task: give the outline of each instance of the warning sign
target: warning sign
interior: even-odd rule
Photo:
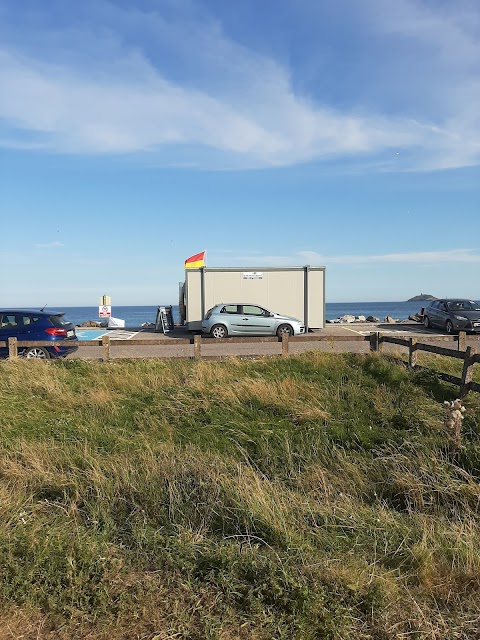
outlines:
[[[111,306],[109,305],[103,305],[99,306],[99,317],[102,318],[110,318],[111,316]]]

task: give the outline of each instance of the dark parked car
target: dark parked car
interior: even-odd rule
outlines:
[[[7,342],[9,337],[15,337],[19,341],[51,341],[51,346],[42,347],[36,346],[19,348],[19,355],[29,358],[47,359],[63,357],[77,350],[77,345],[67,345],[69,341],[77,339],[74,325],[66,320],[62,312],[45,311],[26,309],[0,309],[0,342]],[[0,348],[0,357],[8,357],[8,346]]]
[[[431,302],[424,312],[424,323],[425,327],[438,327],[445,330],[449,335],[459,331],[476,332],[480,332],[480,304],[474,301],[466,299],[441,299]]]

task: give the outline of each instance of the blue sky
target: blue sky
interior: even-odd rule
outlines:
[[[206,248],[208,267],[319,265],[327,267],[327,302],[402,300],[424,291],[439,296],[480,297],[480,5],[477,0],[349,0],[83,0],[77,3],[60,0],[0,0],[0,213],[2,242],[0,252],[0,306],[97,306],[101,294],[109,294],[114,304],[176,304],[186,258]]]

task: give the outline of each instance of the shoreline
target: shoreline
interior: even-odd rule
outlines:
[[[404,302],[369,302],[347,303],[337,303],[325,302],[325,324],[336,323],[344,316],[353,316],[354,318],[369,317],[378,318],[380,322],[387,317],[398,319],[407,319],[413,315],[418,315],[423,305],[415,302],[411,303]],[[132,327],[138,328],[144,325],[155,324],[158,305],[146,306],[120,306],[112,305],[112,316],[120,319],[125,320],[125,328]],[[60,310],[65,312],[65,317],[77,326],[83,325],[87,322],[102,322],[98,317],[98,307],[90,306],[88,307],[65,307]],[[175,324],[180,321],[178,305],[163,305],[172,307],[173,317]]]

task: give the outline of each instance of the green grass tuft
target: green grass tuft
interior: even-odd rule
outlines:
[[[1,361],[0,365],[0,638],[150,639],[341,640],[407,638],[474,638],[480,634],[480,552],[479,548],[480,402],[478,393],[467,396],[462,451],[452,458],[444,425],[443,401],[456,396],[454,388],[427,371],[413,372],[393,356],[311,353],[287,359],[215,362],[134,360],[113,363]]]

